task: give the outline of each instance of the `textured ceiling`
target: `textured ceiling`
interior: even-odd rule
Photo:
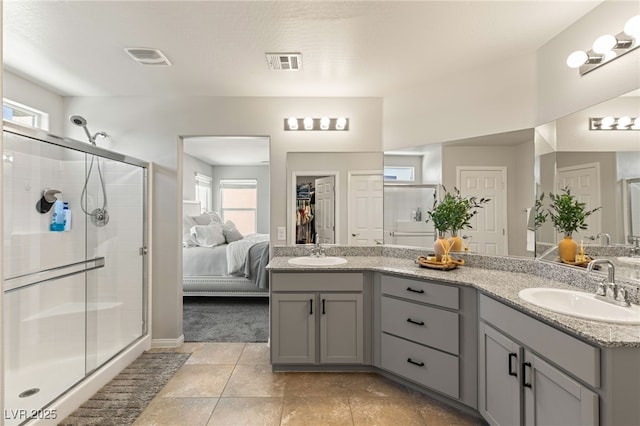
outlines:
[[[168,95],[247,96],[384,96],[404,88],[534,51],[597,5],[600,1],[440,1],[382,2],[360,1],[347,2],[321,1],[47,1],[5,0],[3,4],[4,66],[10,70],[67,96],[145,96]],[[152,47],[161,49],[174,64],[170,67],[144,67],[132,61],[124,51],[124,47]],[[301,72],[268,71],[264,53],[273,51],[302,52],[304,68]]]

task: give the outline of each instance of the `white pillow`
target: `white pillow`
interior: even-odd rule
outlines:
[[[223,221],[219,213],[217,212],[206,212],[208,213],[205,213],[209,215],[212,222],[214,223],[218,223],[222,224],[223,222]]]
[[[191,228],[196,225],[196,224],[192,217],[188,216],[183,216],[183,247],[191,247],[196,245],[195,241],[192,236],[191,232]]]
[[[193,235],[196,245],[203,247],[214,247],[225,243],[225,237],[222,229],[222,225],[217,223],[213,223],[209,225],[196,225],[191,228],[191,234]]]
[[[212,219],[210,215],[206,213],[203,213],[198,216],[194,216],[190,217],[195,221],[195,224],[204,226],[205,225],[209,225],[212,221]]]
[[[242,234],[238,230],[235,225],[232,221],[228,220],[222,226],[223,233],[227,243],[229,243],[243,239]]]

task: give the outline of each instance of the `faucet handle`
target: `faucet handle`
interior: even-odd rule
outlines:
[[[621,302],[623,302],[626,306],[630,306],[630,300],[629,295],[626,289],[620,286],[617,290],[616,301]]]
[[[606,290],[607,284],[604,282],[607,280],[603,280],[597,284],[597,288],[596,295],[602,296],[606,296]]]

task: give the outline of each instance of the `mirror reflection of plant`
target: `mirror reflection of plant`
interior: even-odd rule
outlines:
[[[534,226],[536,230],[544,223],[545,223],[549,215],[548,211],[543,210],[543,204],[545,193],[543,192],[540,197],[536,198],[534,208]]]
[[[595,212],[602,208],[598,207],[591,210],[585,210],[586,204],[579,201],[570,192],[569,188],[565,187],[560,195],[551,193],[549,195],[551,201],[548,209],[548,213],[554,227],[558,232],[562,232],[567,236],[571,236],[575,231],[588,229],[588,225],[585,222],[588,217]]]
[[[463,197],[456,187],[451,193],[443,186],[445,194],[442,200],[438,201],[435,193],[434,196],[433,209],[427,212],[428,219],[425,221],[434,223],[434,227],[441,235],[448,231],[457,234],[460,230],[472,228],[470,221],[478,212],[478,209],[491,200],[483,197],[479,199],[475,196],[469,197]]]

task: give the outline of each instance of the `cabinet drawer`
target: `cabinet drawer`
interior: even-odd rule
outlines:
[[[383,333],[382,340],[381,364],[383,368],[418,383],[458,399],[459,395],[459,362],[458,357],[432,349]]]
[[[383,331],[432,347],[455,354],[459,354],[459,317],[457,313],[388,297],[383,297],[381,307],[381,322]]]
[[[480,295],[480,318],[484,321],[489,323],[565,370],[587,383],[595,387],[600,387],[600,353],[599,349],[539,321],[486,296]]]
[[[358,292],[363,291],[363,284],[364,278],[363,273],[327,272],[289,273],[280,272],[271,274],[271,291],[292,291],[337,292],[341,291]]]
[[[458,288],[453,286],[441,285],[426,281],[414,280],[392,276],[382,275],[382,294],[392,295],[408,299],[454,309],[459,309],[459,301]]]

